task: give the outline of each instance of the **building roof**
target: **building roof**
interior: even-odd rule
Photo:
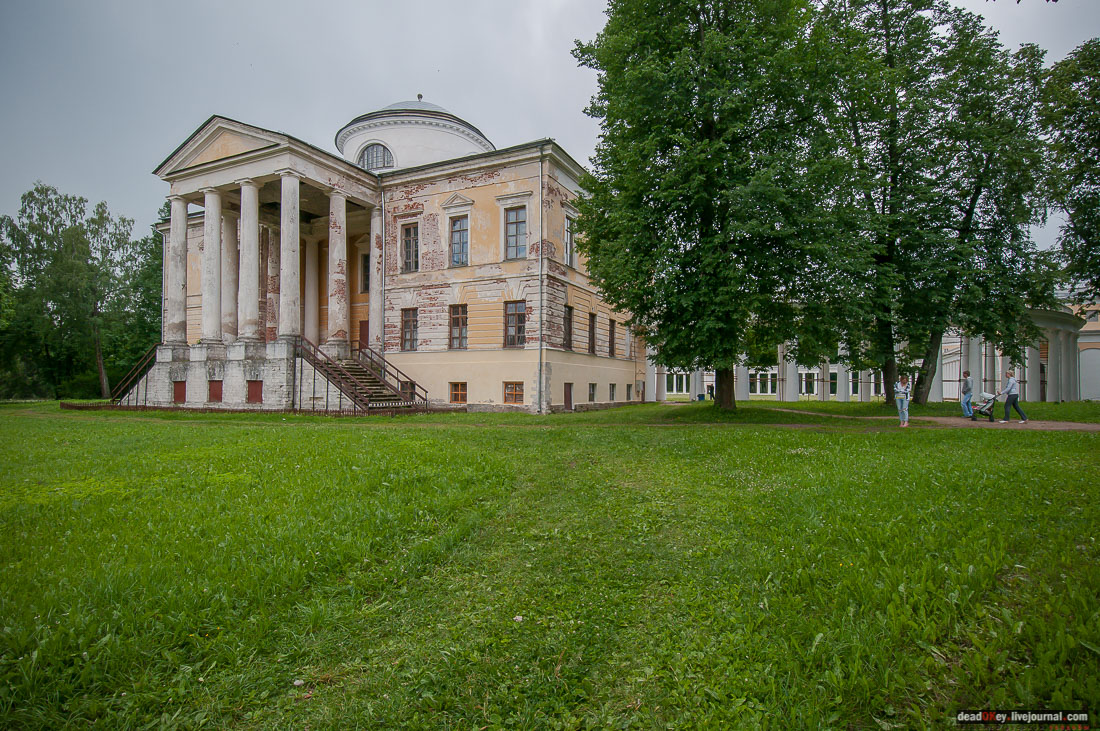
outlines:
[[[364,121],[386,117],[415,116],[429,118],[444,119],[465,128],[483,140],[491,147],[494,147],[485,135],[473,125],[450,112],[441,106],[417,99],[396,102],[380,109],[357,117],[346,124],[338,130],[334,138],[335,145],[342,153],[341,134],[350,127]]]

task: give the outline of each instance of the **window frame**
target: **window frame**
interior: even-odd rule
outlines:
[[[617,383],[609,383],[609,392],[608,390],[609,397],[609,401],[614,403],[616,400]]]
[[[573,351],[573,327],[574,309],[572,306],[566,305],[564,309],[563,324],[563,349]]]
[[[417,350],[418,332],[418,308],[401,308],[401,315],[400,329],[401,337],[401,352],[414,352]],[[409,322],[413,327],[408,328]]]
[[[524,404],[524,385],[523,381],[515,382],[504,381],[503,384],[503,403],[508,404],[516,404],[520,405]]]
[[[396,166],[394,157],[392,151],[388,146],[378,141],[372,141],[363,147],[357,158],[357,166],[371,172],[376,170],[391,169]],[[369,163],[369,154],[374,148],[378,148],[382,151],[381,156],[382,165],[371,166]]]
[[[589,336],[588,353],[596,356],[596,350],[598,322],[598,314],[595,312],[589,312]]]
[[[370,257],[369,248],[366,252],[360,249],[359,254],[360,277],[359,288],[359,294],[364,294],[369,293],[370,267]]]
[[[575,217],[567,214],[565,217],[564,240],[563,245],[564,249],[563,253],[563,257],[565,265],[571,268],[576,268],[576,258],[575,233],[573,228],[575,221]]]
[[[468,382],[449,382],[449,393],[450,403],[457,404],[464,404],[468,403]],[[460,395],[460,399],[455,397]]]
[[[522,260],[527,258],[527,205],[523,204],[504,208],[504,257],[505,261],[516,260]],[[522,220],[509,221],[509,214],[522,212]],[[512,225],[516,226],[515,233],[509,231]],[[514,238],[515,244],[511,243]]]
[[[608,358],[616,358],[616,321],[610,318],[609,320]]]
[[[401,223],[401,273],[413,273],[419,271],[419,221]],[[408,235],[411,230],[413,236]]]
[[[450,305],[449,309],[448,334],[448,349],[453,350],[464,350],[468,348],[468,305],[463,303]],[[461,320],[461,324],[457,326],[461,329],[457,345],[455,331],[457,318]]]
[[[590,382],[588,385],[589,389],[588,394],[588,401],[592,403],[596,402],[597,394],[597,390],[598,384],[594,382]]]
[[[449,216],[449,237],[448,254],[449,268],[455,268],[469,266],[469,215],[465,213],[458,215]],[[455,263],[455,234],[460,231],[465,235],[465,239],[462,243],[463,249],[463,257],[461,263]],[[455,228],[456,223],[461,221],[465,223],[465,228],[459,230]]]
[[[504,301],[504,348],[515,349],[525,348],[526,344],[526,300]],[[514,334],[510,343],[509,327],[514,328]],[[510,312],[510,308],[519,305],[518,311]]]

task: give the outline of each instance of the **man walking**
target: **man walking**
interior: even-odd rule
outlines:
[[[1014,377],[1014,371],[1010,370],[1005,373],[1006,381],[1004,387],[997,395],[1004,394],[1006,397],[1004,418],[999,423],[1007,423],[1010,415],[1010,408],[1014,408],[1021,418],[1020,424],[1027,423],[1028,418],[1019,406],[1018,401],[1019,396],[1017,380]]]
[[[970,418],[973,416],[972,400],[973,390],[973,385],[969,369],[963,372],[964,379],[962,385],[961,405],[964,418]]]

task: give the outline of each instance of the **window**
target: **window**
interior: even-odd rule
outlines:
[[[450,382],[450,402],[453,403],[463,404],[467,403],[467,382]]]
[[[359,160],[359,166],[369,170],[374,170],[394,167],[394,160],[392,154],[384,145],[378,144],[371,144],[366,147],[361,154]]]
[[[563,349],[572,350],[573,328],[573,322],[574,308],[570,306],[565,306],[563,334]]]
[[[370,271],[370,257],[369,253],[360,253],[360,280],[359,293],[366,293],[369,291]]]
[[[816,385],[815,372],[804,372],[799,375],[802,383],[802,389],[800,393],[812,395],[816,393],[815,383]]]
[[[449,349],[467,349],[467,305],[462,304],[450,306],[450,326]]]
[[[523,347],[525,343],[525,312],[526,306],[525,301],[511,301],[505,303],[505,320],[504,347]]]
[[[575,255],[575,245],[573,229],[574,222],[571,217],[566,217],[565,222],[564,261],[566,265],[575,268],[576,264]]]
[[[851,381],[851,395],[859,395],[859,371],[852,371],[850,375]]]
[[[523,382],[504,382],[504,404],[523,404],[523,396],[524,386]]]
[[[247,403],[263,403],[263,380],[247,380],[247,394],[246,399]]]
[[[753,372],[749,374],[748,389],[748,393],[753,394],[758,393],[758,384],[757,374]]]
[[[173,403],[181,404],[186,402],[186,381],[173,381]]]
[[[222,392],[222,380],[208,380],[208,387],[209,392],[208,397],[208,401],[211,402],[219,403],[223,401]]]
[[[830,395],[837,395],[838,378],[838,374],[835,372],[829,372],[829,391]]]
[[[634,385],[630,384],[627,384],[626,389],[626,400],[629,401],[633,400],[632,398],[633,394],[632,390]]]
[[[516,207],[505,210],[506,259],[517,259],[526,257],[526,207]]]
[[[597,387],[597,383],[589,383],[588,392],[588,398],[589,402],[596,402]]]
[[[616,324],[614,320],[609,320],[608,356],[614,358],[616,355]]]
[[[418,312],[417,308],[407,308],[401,310],[401,350],[406,351],[415,351],[417,348],[418,332]]]
[[[402,227],[402,272],[415,272],[419,270],[419,247],[418,224],[407,224]]]
[[[609,400],[613,403],[616,399],[616,388],[617,384],[609,384]]]
[[[597,314],[593,312],[589,316],[589,337],[588,352],[591,354],[596,354],[596,341],[597,319]]]
[[[1086,318],[1086,322],[1097,322],[1100,318],[1100,311],[1096,310],[1092,310],[1087,313]]]
[[[399,383],[399,391],[403,399],[407,401],[411,401],[415,400],[415,382],[406,380],[401,380]]]
[[[450,248],[451,255],[450,266],[454,267],[467,266],[469,262],[469,220],[467,215],[451,219]]]

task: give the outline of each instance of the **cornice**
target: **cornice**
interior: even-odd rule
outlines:
[[[348,140],[354,135],[373,130],[413,126],[417,127],[441,129],[459,136],[471,142],[485,152],[490,152],[496,149],[485,138],[471,131],[468,127],[443,119],[437,119],[414,116],[405,116],[401,117],[388,117],[364,120],[360,122],[353,122],[339,132],[336,139],[337,147],[342,152]]]

